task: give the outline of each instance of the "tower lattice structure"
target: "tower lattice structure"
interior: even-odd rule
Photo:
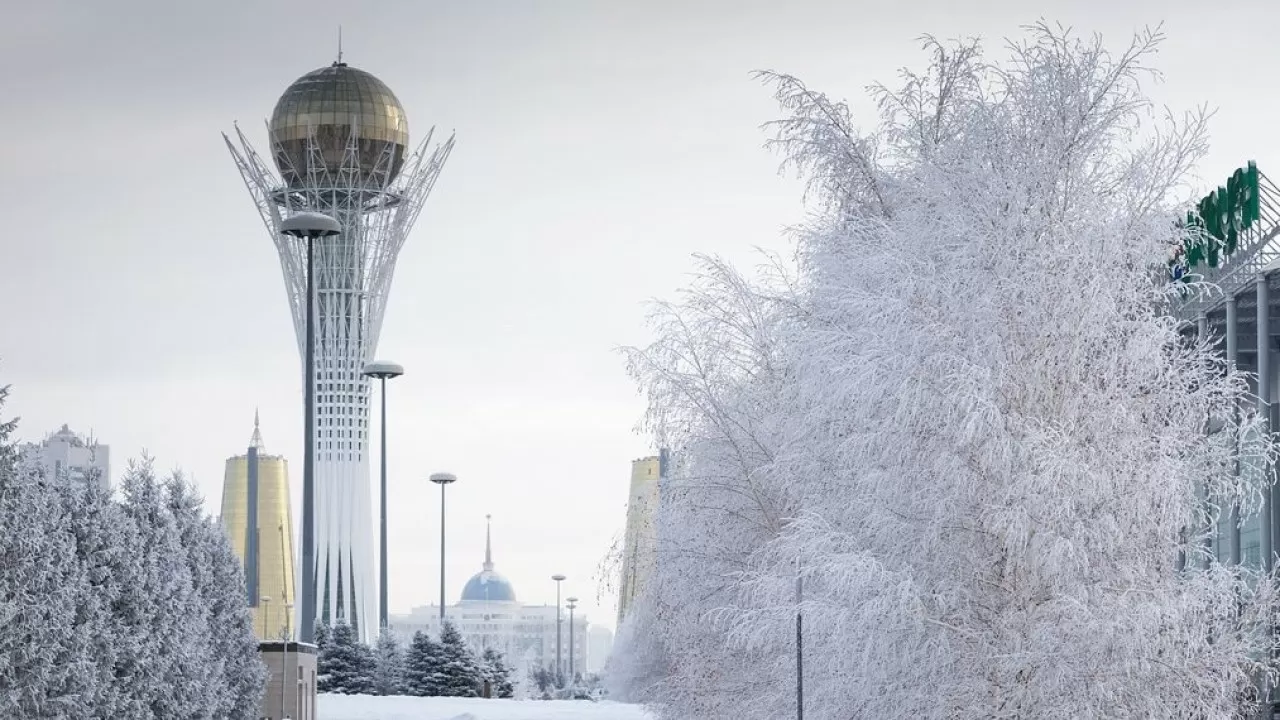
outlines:
[[[278,252],[301,358],[305,356],[307,263],[305,244],[280,233],[281,221],[300,211],[320,212],[335,218],[343,228],[338,235],[313,241],[316,339],[314,377],[303,381],[315,382],[315,543],[317,619],[327,625],[342,621],[355,625],[364,640],[376,633],[377,589],[369,466],[370,383],[361,370],[374,357],[398,255],[454,145],[454,136],[433,146],[434,127],[411,153],[405,112],[393,92],[373,75],[338,62],[300,77],[280,97],[266,130],[277,175],[262,159],[237,125],[232,137],[223,137]]]

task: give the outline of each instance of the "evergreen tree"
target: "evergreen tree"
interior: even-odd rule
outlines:
[[[70,518],[78,572],[76,625],[89,636],[90,651],[93,656],[93,684],[90,692],[80,699],[86,717],[100,718],[121,716],[118,707],[120,696],[132,691],[118,679],[116,668],[120,655],[118,647],[126,636],[123,625],[113,610],[120,593],[121,566],[125,561],[123,529],[128,523],[119,505],[111,500],[107,490],[93,476],[88,483],[63,483],[62,500]]]
[[[446,622],[443,627],[440,644],[441,652],[441,660],[438,672],[439,695],[453,697],[475,697],[479,695],[479,687],[482,680],[481,669],[474,655],[454,625]]]
[[[554,672],[541,666],[532,667],[529,674],[532,681],[540,692],[546,692],[556,685],[556,677]]]
[[[443,651],[439,643],[435,642],[428,634],[419,631],[415,633],[410,645],[405,654],[404,673],[404,683],[407,694],[418,696],[437,696],[441,694],[438,679],[440,675]]]
[[[213,717],[255,718],[259,709],[268,674],[260,656],[247,601],[242,568],[223,532],[204,512],[201,498],[180,474],[175,473],[166,484],[167,501],[178,528],[197,596],[207,610],[212,649],[207,676],[217,691],[216,704],[208,708]]]
[[[340,694],[373,694],[375,690],[376,661],[373,651],[358,641],[354,627],[344,622],[339,622],[331,631],[324,648],[318,658],[318,678],[323,678],[324,684],[318,688],[320,692]]]
[[[314,626],[314,642],[318,651],[322,650],[327,644],[331,635],[331,630],[330,626],[317,619]]]
[[[207,718],[249,720],[257,717],[264,676],[248,620],[239,564],[219,529],[203,514],[200,501],[184,484],[166,488],[157,482],[149,460],[130,465],[122,483],[124,502],[114,502],[99,482],[68,482],[66,477],[49,477],[37,462],[20,460],[9,439],[15,423],[0,421],[0,718]],[[8,389],[0,387],[0,407]]]
[[[15,445],[11,438],[12,432],[17,428],[17,418],[4,421],[0,419],[0,473],[13,470],[16,462],[17,452]],[[0,408],[2,410],[10,390],[8,385],[0,386]]]
[[[317,691],[321,693],[328,692],[327,688],[331,685],[325,670],[325,664],[324,660],[331,635],[331,628],[321,620],[317,618],[314,624],[314,642],[317,652],[317,675],[316,679]]]
[[[85,627],[76,623],[77,599],[81,590],[71,524],[54,481],[32,464],[16,462],[8,451],[0,462],[0,718],[54,718],[83,716],[78,707],[82,697],[91,695],[95,675]],[[13,425],[0,425],[0,441]]]
[[[482,679],[490,681],[492,697],[503,698],[512,698],[514,693],[514,687],[511,679],[512,671],[505,663],[502,654],[492,648],[486,648],[483,653],[481,659]]]
[[[127,636],[120,639],[122,655],[117,662],[117,671],[130,691],[122,716],[162,717],[202,717],[205,709],[216,705],[221,690],[209,679],[221,673],[207,664],[213,655],[209,624],[210,613],[196,592],[176,521],[166,504],[163,488],[155,476],[150,458],[138,463],[131,463],[122,481],[124,517],[131,521],[131,532],[125,533],[122,587],[114,606]]]
[[[404,653],[394,634],[384,628],[379,636],[375,650],[376,667],[374,680],[376,694],[385,696],[396,695],[401,695],[405,693],[404,672]]]

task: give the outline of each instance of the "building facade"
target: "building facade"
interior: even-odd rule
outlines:
[[[480,653],[491,647],[503,654],[519,679],[526,678],[529,670],[540,667],[555,670],[557,655],[557,607],[545,605],[522,605],[511,583],[493,568],[490,534],[487,530],[485,559],[481,571],[468,580],[457,604],[445,607],[445,620],[456,627],[475,652]],[[585,614],[574,613],[570,633],[570,615],[567,608],[561,608],[559,656],[563,673],[568,677],[571,657],[575,673],[585,674],[590,666],[589,643],[590,625]],[[440,608],[434,604],[412,608],[411,613],[389,617],[389,628],[406,645],[418,631],[438,637],[441,629]]]
[[[235,141],[223,136],[278,252],[300,353],[305,356],[308,309],[314,308],[315,330],[314,375],[302,379],[314,389],[315,433],[311,439],[314,461],[313,554],[302,576],[314,579],[306,592],[320,623],[349,622],[363,641],[370,642],[377,633],[377,574],[375,565],[368,447],[370,383],[361,371],[374,356],[398,254],[453,146],[452,138],[430,150],[432,133],[411,153],[406,113],[391,89],[376,77],[340,61],[305,74],[288,87],[277,102],[268,126],[271,169],[237,128]],[[280,232],[283,221],[301,212],[321,213],[339,222],[339,234],[303,242]],[[306,296],[310,272],[314,303]]]
[[[660,480],[666,475],[669,458],[669,452],[663,449],[659,455],[633,460],[628,500],[618,604],[618,624],[620,625],[639,590],[650,575],[655,561],[656,543],[656,516],[658,508]]]
[[[256,412],[254,427],[247,453],[226,460],[219,522],[227,535],[233,550],[244,567],[248,602],[252,609],[255,633],[261,641],[277,641],[293,638],[295,629],[292,612],[295,604],[294,548],[287,460],[281,456],[266,454]]]
[[[614,638],[613,630],[603,626],[593,625],[587,629],[587,644],[585,665],[587,673],[598,673],[604,670],[607,661],[612,649]]]
[[[65,423],[59,430],[52,433],[39,443],[29,443],[22,446],[21,451],[26,457],[44,467],[50,477],[65,476],[74,482],[88,482],[92,477],[105,489],[110,489],[109,460],[109,447],[98,443],[95,439],[83,437],[70,430]]]

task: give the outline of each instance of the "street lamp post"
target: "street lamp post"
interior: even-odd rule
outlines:
[[[259,597],[259,604],[262,608],[262,613],[261,617],[262,625],[262,630],[261,641],[268,641],[271,639],[270,628],[271,627],[269,610],[270,606],[271,598],[265,595]],[[284,679],[284,669],[282,665],[280,678],[283,685]],[[284,713],[283,703],[280,711],[282,717]],[[282,693],[282,704],[283,702],[283,691]]]
[[[556,584],[557,599],[556,608],[557,613],[556,618],[556,677],[558,684],[561,680],[562,676],[561,657],[562,659],[561,636],[562,619],[561,612],[561,583],[567,578],[562,574],[555,574],[551,578]]]
[[[568,654],[569,666],[569,682],[571,686],[576,682],[575,661],[574,611],[578,600],[575,596],[566,598],[566,607],[568,608],[570,617],[569,638],[569,650]]]
[[[804,703],[803,698],[803,644],[802,621],[802,576],[798,557],[797,560],[796,599],[796,684],[797,720],[803,720]]]
[[[294,606],[293,603],[286,603],[284,622],[281,631],[284,649],[284,653],[282,663],[283,669],[281,679],[281,716],[286,719],[289,717],[286,709],[286,688],[289,686],[292,675],[289,671],[288,663],[290,635],[289,620]],[[295,656],[295,666],[297,663]]]
[[[453,473],[441,472],[432,474],[429,478],[431,482],[438,484],[441,488],[441,548],[440,571],[440,605],[439,610],[440,614],[441,630],[443,632],[445,617],[445,544],[446,539],[445,528],[445,486],[456,482],[457,478]]]
[[[382,361],[368,364],[363,368],[363,375],[380,381],[381,407],[381,453],[380,494],[380,585],[379,608],[379,629],[386,630],[388,623],[388,566],[387,519],[387,418],[386,409],[387,405],[386,380],[404,375],[404,368],[398,364]]]
[[[313,212],[299,212],[283,221],[280,226],[280,233],[305,241],[306,273],[305,391],[304,428],[303,518],[302,547],[303,576],[300,639],[307,643],[314,643],[314,629],[316,612],[315,561],[315,477],[315,327],[314,240],[339,234],[342,228],[337,220],[327,215]]]

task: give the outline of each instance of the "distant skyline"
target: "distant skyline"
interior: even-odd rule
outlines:
[[[554,573],[563,572],[591,621],[613,626],[613,597],[597,598],[593,573],[610,543],[623,532],[630,462],[657,451],[635,428],[645,407],[614,348],[648,341],[646,300],[669,296],[688,280],[692,253],[722,254],[747,267],[760,247],[788,253],[786,229],[806,216],[799,182],[781,175],[760,125],[782,114],[750,71],[775,68],[848,102],[864,127],[875,121],[864,87],[879,80],[893,86],[900,66],[924,67],[917,37],[982,35],[990,55],[1003,57],[1002,40],[1040,16],[1103,36],[1118,51],[1137,28],[1162,22],[1169,39],[1156,60],[1166,79],[1151,95],[1179,111],[1203,103],[1219,110],[1210,126],[1214,143],[1188,196],[1205,193],[1250,158],[1280,175],[1280,152],[1271,126],[1280,104],[1271,85],[1280,50],[1271,37],[1280,7],[1224,2],[1210,14],[1189,0],[1162,2],[920,0],[906,13],[871,2],[586,2],[228,2],[188,5],[142,0],[103,4],[52,0],[13,4],[0,31],[0,93],[8,99],[0,177],[0,286],[9,305],[0,317],[0,383],[14,386],[5,414],[21,416],[20,438],[35,441],[65,423],[113,447],[113,476],[145,448],[162,468],[183,467],[216,512],[225,458],[244,452],[259,407],[266,449],[288,457],[296,514],[301,486],[301,373],[275,252],[219,136],[237,122],[260,148],[275,99],[296,77],[334,61],[340,24],[346,61],[385,80],[406,107],[413,142],[428,130],[457,131],[458,144],[400,258],[377,355],[404,365],[408,374],[390,384],[391,612],[434,601],[438,586],[438,490],[426,476],[445,469],[460,477],[449,490],[449,600],[483,562],[484,515],[493,513],[495,562],[525,603],[555,602]]]

